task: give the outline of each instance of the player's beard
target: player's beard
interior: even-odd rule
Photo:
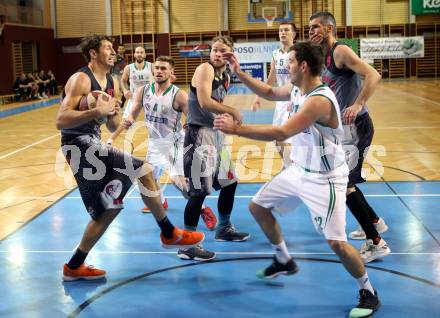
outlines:
[[[302,79],[302,76],[300,72],[295,73],[295,76],[293,76],[291,74],[291,83],[296,86],[299,87]]]
[[[160,80],[155,79],[155,82],[160,85],[164,83],[169,79],[167,78],[165,79],[163,78]]]

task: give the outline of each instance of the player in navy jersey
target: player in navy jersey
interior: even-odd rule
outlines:
[[[330,12],[317,12],[310,17],[309,30],[309,36],[311,40],[320,44],[325,53],[325,60],[322,78],[334,92],[339,103],[344,124],[344,137],[342,141],[350,170],[349,180],[347,190],[347,204],[362,228],[349,234],[351,239],[367,239],[366,243],[362,245],[360,251],[362,259],[366,263],[389,254],[390,249],[385,241],[381,238],[380,233],[385,232],[388,228],[383,219],[379,217],[368,203],[361,191],[356,185],[365,181],[361,174],[363,162],[373,138],[374,128],[366,103],[373,93],[381,78],[375,69],[362,60],[345,44],[336,40],[336,20]],[[364,79],[364,84],[361,83],[361,75]]]
[[[80,279],[97,279],[105,276],[106,271],[83,264],[89,252],[104,233],[110,224],[123,208],[123,199],[133,182],[137,179],[143,202],[149,206],[161,230],[160,238],[163,247],[189,247],[201,242],[205,236],[201,233],[184,231],[174,227],[168,219],[161,204],[155,181],[152,176],[152,166],[128,154],[110,146],[101,143],[100,118],[107,117],[106,125],[110,131],[114,131],[119,125],[119,105],[113,93],[118,91],[118,86],[109,73],[114,62],[115,53],[111,39],[105,36],[94,35],[83,39],[81,47],[88,64],[70,77],[66,85],[61,105],[56,120],[56,127],[61,130],[61,141],[63,153],[72,170],[84,204],[91,218],[85,229],[82,239],[70,261],[63,267],[63,280],[68,281]],[[77,110],[82,97],[95,90],[104,91],[112,97],[104,101],[102,93],[98,98],[95,108],[82,111]]]

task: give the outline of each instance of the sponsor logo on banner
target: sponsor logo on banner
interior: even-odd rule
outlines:
[[[413,15],[432,14],[436,14],[440,13],[440,0],[412,0],[411,12]]]
[[[266,79],[266,63],[240,63],[240,66],[241,70],[247,73],[254,78],[255,78],[261,81],[265,81]],[[234,73],[232,77],[232,82],[233,84],[240,83],[240,82],[236,77]]]
[[[234,52],[237,56],[241,64],[242,63],[267,63],[272,61],[272,52],[280,47],[279,42],[248,42],[244,43],[234,43]]]

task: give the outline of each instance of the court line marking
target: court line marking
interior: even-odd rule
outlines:
[[[21,200],[19,199],[26,200],[55,200],[59,198],[54,196],[0,196],[0,200]],[[366,197],[440,197],[440,194],[370,194],[368,195],[363,195]],[[253,198],[255,195],[236,195],[235,198],[243,199],[244,198]],[[168,199],[186,199],[182,196],[170,196],[164,195]],[[69,196],[64,198],[70,200],[83,199],[79,196]],[[139,196],[131,196],[129,197],[125,197],[124,200],[128,199],[130,200],[134,199],[138,200],[142,198]],[[219,196],[208,196],[207,199],[217,199]]]
[[[11,156],[17,153],[25,150],[39,144],[51,139],[55,137],[60,136],[60,133],[57,133],[57,134],[50,136],[33,143],[26,146],[13,151],[4,155],[0,156],[0,160]]]
[[[119,288],[129,284],[157,274],[178,269],[188,268],[189,267],[221,263],[237,261],[261,260],[266,259],[270,260],[272,258],[265,256],[253,256],[253,257],[226,259],[220,259],[203,262],[195,262],[164,268],[138,275],[109,286],[99,291],[86,300],[67,316],[69,318],[73,318],[78,316],[84,310],[94,302],[105,295]],[[437,283],[418,276],[407,274],[402,272],[368,264],[364,266],[370,269],[384,272],[400,276],[406,278],[438,288],[440,288],[440,284]],[[323,262],[328,263],[341,264],[341,261],[330,259],[315,258],[297,257],[296,260],[301,261]]]
[[[95,254],[159,254],[157,255],[166,254],[176,254],[176,251],[172,252],[158,251],[94,251],[89,255],[92,256]],[[19,252],[33,254],[57,254],[72,253],[72,250],[60,250],[56,251],[44,250],[23,250]],[[215,251],[216,254],[221,255],[273,255],[273,252],[219,252]],[[401,253],[392,252],[388,255],[440,255],[440,252],[433,252]],[[315,253],[317,252],[296,252],[292,253],[289,253],[289,255],[336,255],[335,253],[329,252]],[[0,250],[0,253],[8,253],[15,252],[14,250]]]
[[[127,193],[125,197],[125,198],[129,198],[129,197],[134,190],[138,188],[135,186],[131,188]]]

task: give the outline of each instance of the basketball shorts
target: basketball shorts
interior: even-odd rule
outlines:
[[[235,171],[230,154],[224,143],[225,135],[219,131],[216,131],[211,128],[192,125],[188,125],[185,135],[184,146],[187,150],[183,157],[185,178],[187,176],[189,183],[189,197],[196,197],[207,196],[214,190],[218,190],[236,182]]]
[[[346,192],[348,169],[345,163],[329,173],[322,174],[318,173],[307,172],[299,166],[292,164],[264,185],[257,193],[252,200],[255,204],[279,213],[284,213],[295,210],[302,202],[306,205],[310,213],[311,218],[316,230],[320,233],[324,235],[327,240],[347,241],[345,230],[346,222]]]
[[[362,176],[362,167],[364,159],[367,155],[368,148],[371,144],[374,134],[374,127],[369,113],[365,113],[357,118],[353,124],[348,125],[344,125],[344,136],[342,141],[342,145],[345,152],[346,160],[350,170],[348,187],[352,187],[356,184],[365,182],[366,181]]]
[[[143,161],[134,157],[127,153],[123,152],[116,148],[101,143],[98,137],[87,135],[82,135],[77,137],[71,136],[63,136],[62,141],[62,150],[65,157],[70,166],[76,181],[84,204],[92,219],[97,220],[107,209],[123,209],[123,199],[137,175],[137,169],[143,165]]]
[[[284,124],[290,117],[292,114],[292,102],[290,101],[280,101],[276,102],[273,119],[273,126],[280,126]],[[284,143],[288,143],[291,144],[292,136],[284,141]]]
[[[183,135],[182,138],[176,141],[171,143],[167,140],[159,139],[149,139],[147,156],[145,160],[153,166],[153,176],[155,180],[159,180],[162,175],[168,170],[171,177],[184,176],[183,165]]]

